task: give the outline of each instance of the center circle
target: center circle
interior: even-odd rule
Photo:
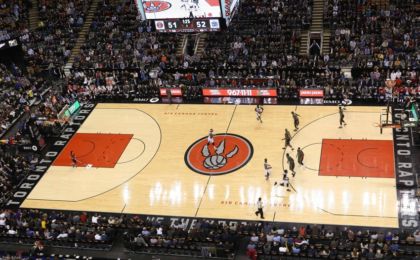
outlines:
[[[214,145],[208,144],[207,137],[203,137],[194,142],[187,150],[185,153],[184,159],[187,166],[194,172],[205,175],[221,175],[233,172],[241,168],[246,165],[253,155],[253,145],[245,138],[235,134],[216,134],[214,137]]]

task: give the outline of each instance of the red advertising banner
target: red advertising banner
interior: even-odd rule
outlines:
[[[203,96],[207,96],[220,97],[227,96],[229,97],[233,96],[240,97],[276,97],[277,95],[277,90],[275,89],[203,89]]]
[[[299,97],[321,97],[321,99],[324,95],[324,93],[323,89],[300,89],[299,95],[301,96]]]
[[[182,92],[181,88],[160,88],[160,95],[163,96],[167,96],[168,93],[167,90],[170,90],[171,94],[173,97],[182,96]]]

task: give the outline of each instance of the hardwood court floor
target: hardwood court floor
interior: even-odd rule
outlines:
[[[372,178],[324,176],[319,175],[320,162],[323,139],[345,139],[392,140],[392,129],[384,129],[382,136],[377,126],[382,107],[348,107],[345,116],[348,125],[342,129],[338,128],[338,108],[331,106],[264,106],[263,125],[255,120],[254,106],[240,105],[177,105],[155,104],[99,104],[77,133],[125,134],[133,135],[114,168],[53,166],[46,173],[22,205],[26,208],[39,208],[175,216],[254,220],[259,220],[255,215],[257,197],[262,197],[265,205],[265,220],[272,221],[392,227],[398,227],[398,218],[395,179],[378,176]],[[211,146],[207,152],[202,143],[210,128],[222,136],[227,132],[245,138],[251,144],[253,153],[244,154],[242,146],[237,151],[229,138],[223,146],[220,137],[216,136],[217,145],[226,149],[222,155],[228,160],[242,156],[250,160],[233,172],[209,175],[199,174],[186,165],[186,150],[197,141],[201,152],[208,158],[208,167],[219,167],[223,158],[219,158]],[[288,168],[284,153],[290,153],[294,158],[296,150],[282,150],[285,127],[293,133],[292,145],[301,147],[305,153],[305,166],[296,166],[297,176],[291,179],[292,191],[288,192],[282,187],[274,187],[274,182],[280,181],[284,168]],[[264,177],[263,162],[265,157],[272,166],[272,176],[267,182]],[[295,110],[300,116],[300,131],[293,132],[293,122],[290,112]],[[375,160],[375,153],[369,152],[369,156],[361,161]],[[346,169],[346,175],[357,176],[354,169]],[[222,167],[211,171],[218,172]],[[348,159],[343,151],[342,157]],[[374,168],[378,165],[367,165]]]

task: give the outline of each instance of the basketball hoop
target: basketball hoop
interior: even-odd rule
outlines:
[[[384,112],[380,114],[380,122],[378,126],[380,127],[380,132],[382,135],[384,127],[385,128],[393,128],[397,129],[401,128],[401,124],[389,122],[388,119],[388,114],[385,112]]]

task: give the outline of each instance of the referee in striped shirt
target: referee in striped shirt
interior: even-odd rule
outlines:
[[[261,197],[260,197],[257,202],[257,208],[258,208],[256,212],[255,213],[257,216],[260,215],[260,218],[263,219],[264,219],[263,206],[262,200]]]

